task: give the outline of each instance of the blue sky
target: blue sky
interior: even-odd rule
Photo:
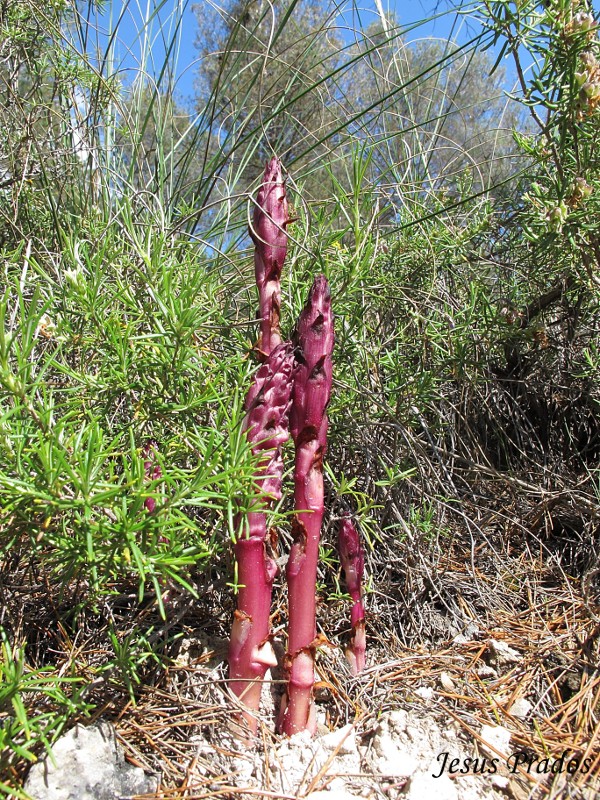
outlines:
[[[198,68],[198,53],[194,45],[198,29],[198,20],[191,7],[196,4],[201,8],[208,5],[207,0],[167,0],[161,3],[154,0],[114,0],[107,3],[104,12],[99,21],[100,33],[100,50],[104,50],[105,33],[114,28],[118,19],[119,25],[114,51],[115,62],[122,70],[125,81],[132,81],[141,66],[150,74],[156,73],[164,62],[165,50],[165,35],[168,42],[177,28],[177,48],[176,57],[173,61],[176,65],[176,95],[181,104],[191,109],[194,92],[194,81]],[[400,1],[389,3],[383,0],[383,10],[395,12],[402,25],[408,27],[434,15],[436,3],[424,0]],[[460,28],[456,28],[456,16],[444,14],[410,31],[408,39],[433,36],[446,38],[452,34],[461,38],[468,38],[465,20]],[[355,36],[350,30],[368,24],[376,18],[375,4],[371,0],[360,3],[360,20],[347,11],[338,18],[344,40],[348,41]],[[144,48],[140,33],[144,28],[142,20],[153,14],[158,4],[159,9],[150,27],[150,48]],[[152,63],[141,65],[141,55],[144,49],[152,54]],[[351,2],[345,7],[351,9]]]

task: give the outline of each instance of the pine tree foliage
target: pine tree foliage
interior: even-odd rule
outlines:
[[[506,76],[503,69],[497,69],[492,75],[493,61],[486,51],[462,47],[449,41],[433,39],[412,42],[402,33],[398,21],[392,18],[384,31],[380,22],[372,24],[354,49],[353,55],[361,54],[355,66],[345,77],[344,94],[350,116],[360,109],[369,109],[359,117],[373,144],[373,164],[380,183],[395,183],[409,190],[456,190],[458,184],[466,178],[473,192],[494,189],[517,171],[519,158],[511,131],[521,125],[522,109],[505,95]]]
[[[260,173],[265,162],[275,153],[288,165],[294,163],[297,169],[308,156],[313,160],[326,151],[321,143],[335,127],[341,108],[332,74],[339,65],[342,42],[332,27],[332,11],[326,2],[319,0],[288,0],[271,4],[261,0],[239,0],[211,13],[205,5],[195,7],[199,25],[197,44],[202,59],[198,83],[198,104],[202,107],[213,92],[218,95],[213,118],[213,145],[217,146],[225,139],[249,141],[249,147],[233,157],[247,183]]]

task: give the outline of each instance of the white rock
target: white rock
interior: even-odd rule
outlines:
[[[463,633],[458,633],[453,639],[452,641],[456,644],[466,644],[473,640],[468,636]]]
[[[504,642],[500,640],[490,639],[488,645],[490,652],[490,658],[489,660],[491,665],[500,668],[509,666],[522,660],[522,655]]]
[[[482,664],[476,669],[476,673],[480,679],[498,679],[498,671],[491,666],[486,664]]]
[[[407,711],[399,709],[387,713],[382,719],[381,724],[386,726],[391,729],[395,729],[397,731],[405,731],[409,720],[409,716]]]
[[[320,707],[317,707],[316,712],[317,731],[319,728],[323,728],[325,731],[328,730],[327,723],[327,718],[326,711]]]
[[[384,776],[399,778],[408,778],[418,771],[436,772],[438,767],[437,758],[441,752],[450,752],[453,758],[458,755],[456,733],[448,727],[442,731],[434,719],[400,710],[382,716],[371,743],[371,759],[374,770]]]
[[[411,778],[407,790],[401,795],[409,800],[458,800],[458,795],[456,787],[453,781],[444,773],[435,779],[431,774],[426,772],[418,771]]]
[[[252,760],[242,757],[236,757],[232,759],[232,773],[236,775],[236,780],[246,783],[251,780],[254,770],[254,765]]]
[[[509,755],[509,748],[511,736],[511,732],[502,726],[494,726],[482,725],[480,734],[483,740],[482,747],[486,750],[493,756],[497,755],[496,750],[505,757]],[[491,748],[485,745],[489,745],[495,749],[494,752]]]
[[[418,768],[418,761],[407,749],[405,740],[408,716],[405,711],[396,711],[388,714],[381,720],[372,744],[373,751],[375,756],[374,767],[380,774],[389,776],[408,777]]]
[[[525,719],[529,714],[533,708],[533,705],[527,699],[523,697],[518,697],[515,701],[510,708],[509,713],[513,716],[520,719]]]
[[[338,755],[358,755],[355,730],[353,724],[348,724],[337,730],[329,733],[319,739],[320,745],[328,751],[337,751]]]
[[[434,689],[431,687],[427,687],[423,686],[425,687],[420,687],[415,690],[415,694],[427,701],[432,699],[434,695]]]
[[[295,734],[288,739],[283,741],[278,750],[277,754],[283,766],[287,769],[297,771],[299,766],[305,767],[313,760],[318,744],[311,736],[309,732],[305,731]]]
[[[157,778],[147,776],[141,768],[130,765],[125,760],[122,748],[117,742],[115,728],[109,722],[101,721],[91,726],[78,725],[56,741],[52,748],[54,762],[48,757],[33,765],[24,786],[25,792],[35,800],[117,800],[123,796],[155,792],[158,784]]]
[[[384,755],[379,756],[374,762],[374,767],[377,772],[383,776],[398,778],[401,777],[410,777],[419,768],[419,762],[415,757],[408,753],[395,748],[390,750]]]
[[[302,731],[294,734],[285,742],[289,747],[291,749],[297,748],[302,749],[309,745],[314,741],[311,735],[308,731]]]

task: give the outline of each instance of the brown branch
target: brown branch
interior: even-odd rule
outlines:
[[[575,280],[570,276],[561,280],[545,293],[528,304],[525,309],[519,316],[519,328],[524,329],[541,313],[554,303],[562,298],[567,290],[573,286]]]

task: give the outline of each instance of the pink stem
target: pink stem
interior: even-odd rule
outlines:
[[[249,538],[240,538],[235,545],[235,554],[238,565],[238,582],[240,586],[231,634],[229,653],[229,685],[234,694],[240,698],[248,709],[243,715],[251,732],[255,734],[257,727],[256,713],[259,709],[262,684],[267,669],[277,664],[270,641],[270,611],[273,580],[277,572],[277,565],[266,553],[266,523],[265,514],[251,511],[248,516]]]
[[[247,528],[235,544],[235,552],[238,568],[239,590],[229,646],[229,685],[234,694],[239,697],[249,711],[243,715],[251,732],[255,734],[257,727],[256,713],[259,707],[262,684],[267,669],[276,663],[270,640],[270,613],[272,586],[277,570],[276,564],[267,554],[268,536],[266,515],[260,506],[260,498],[280,499],[283,470],[282,446],[289,436],[288,424],[293,382],[294,360],[291,344],[285,343],[274,349],[266,362],[258,369],[246,399],[246,415],[244,426],[253,454],[260,458],[257,475],[258,495],[256,499],[257,510],[250,510],[247,515]]]
[[[306,305],[299,319],[296,332],[297,360],[290,425],[296,448],[294,481],[296,513],[292,528],[293,542],[286,570],[289,602],[289,638],[285,665],[288,676],[287,690],[282,699],[279,721],[280,730],[289,735],[306,730],[315,733],[316,722],[313,698],[315,649],[318,643],[316,636],[316,580],[320,533],[324,508],[323,459],[326,447],[327,421],[326,410],[330,397],[332,381],[332,353],[334,341],[333,319],[329,287],[326,278],[321,275],[315,279]]]
[[[358,531],[350,518],[346,517],[341,522],[338,535],[338,547],[340,562],[345,574],[345,578],[348,591],[353,601],[351,612],[352,636],[346,651],[346,656],[353,674],[356,675],[364,669],[366,648],[365,615],[362,594],[362,584],[364,569],[364,555]]]

